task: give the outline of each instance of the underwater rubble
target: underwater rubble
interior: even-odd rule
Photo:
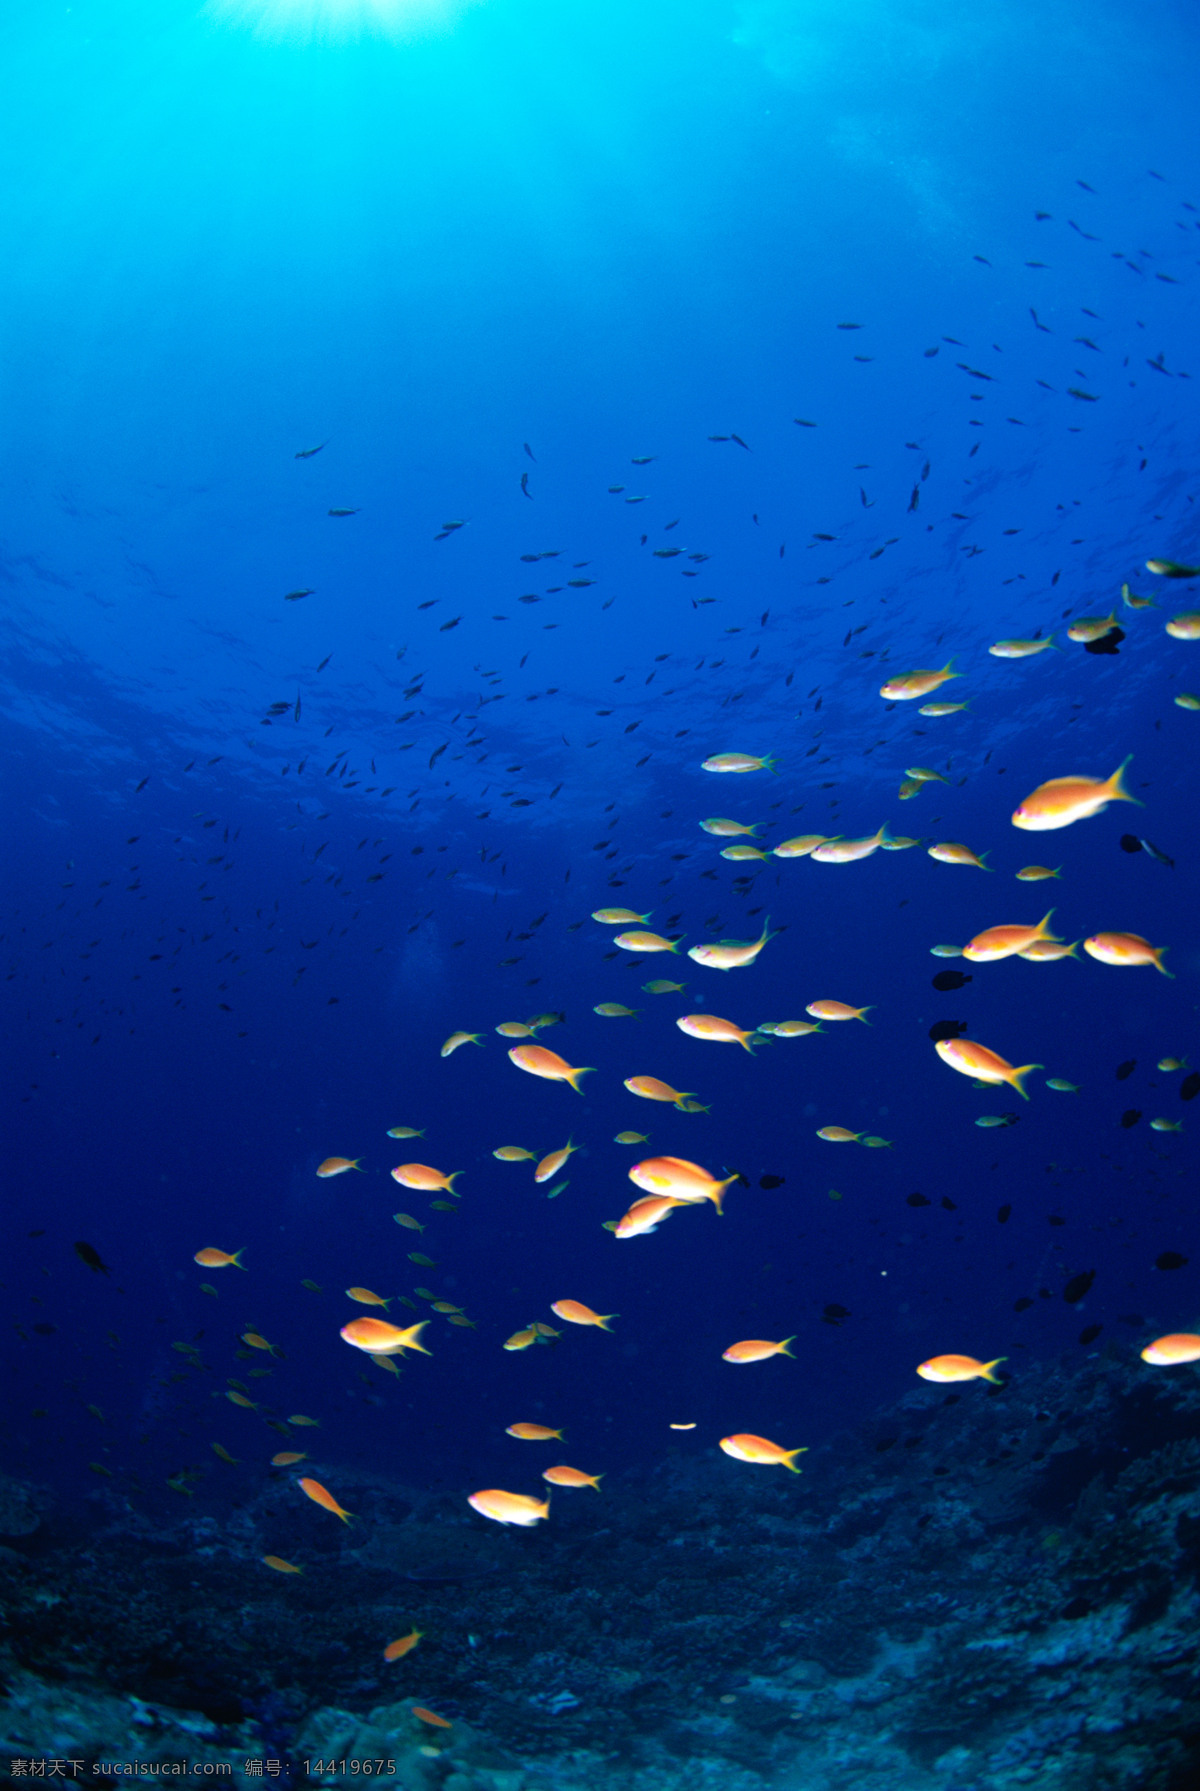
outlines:
[[[329,1476],[362,1517],[354,1529],[313,1522],[302,1575],[276,1576],[261,1563],[277,1532],[278,1482],[223,1512],[197,1498],[181,1518],[104,1486],[93,1495],[91,1527],[68,1529],[44,1494],[8,1481],[0,1504],[19,1515],[1,1546],[0,1745],[9,1759],[84,1758],[91,1783],[122,1783],[112,1763],[227,1762],[229,1783],[262,1783],[263,1760],[310,1784],[344,1783],[347,1769],[319,1764],[369,1759],[378,1782],[419,1791],[766,1791],[1009,1791],[1193,1791],[1200,1782],[1200,1379],[1192,1369],[1153,1371],[1116,1349],[955,1391],[923,1384],[863,1426],[811,1449],[802,1476],[762,1473],[680,1444],[650,1475],[609,1477],[603,1494],[558,1499],[552,1522],[534,1533],[482,1528],[461,1501],[348,1469]],[[386,1663],[383,1645],[415,1626],[423,1639],[406,1659]],[[431,1727],[413,1708],[423,1705],[453,1726]]]

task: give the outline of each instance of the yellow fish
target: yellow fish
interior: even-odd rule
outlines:
[[[839,1001],[822,999],[807,1004],[806,1011],[816,1019],[841,1022],[857,1019],[866,1024],[871,1024],[865,1017],[868,1012],[873,1011],[873,1004],[860,1008],[855,1008]]]
[[[1165,624],[1166,633],[1174,638],[1186,641],[1200,640],[1200,612],[1180,612]]]
[[[616,1002],[605,1002],[594,1006],[593,1012],[601,1017],[637,1017],[638,1011]]]
[[[736,862],[756,859],[764,862],[769,854],[763,849],[745,844],[735,844],[722,849],[720,855],[725,859]]]
[[[678,1091],[660,1079],[645,1074],[625,1079],[624,1085],[629,1091],[642,1098],[673,1103],[677,1106],[681,1105],[690,1091]]]
[[[784,859],[799,858],[810,855],[817,847],[826,844],[830,836],[812,834],[798,836],[783,842],[773,849],[773,855]]]
[[[352,1321],[340,1329],[339,1335],[349,1344],[371,1354],[392,1355],[408,1349],[430,1354],[419,1341],[420,1333],[430,1321],[422,1321],[403,1330],[384,1320],[363,1317]]]
[[[391,1300],[377,1295],[372,1290],[356,1285],[345,1290],[347,1297],[361,1304],[378,1306],[386,1309]]]
[[[388,1130],[387,1136],[397,1139],[404,1139],[425,1136],[425,1129],[417,1129],[406,1126],[397,1126]]]
[[[1117,625],[1118,613],[1115,609],[1108,617],[1082,617],[1068,628],[1068,638],[1075,643],[1089,643],[1100,639]]]
[[[357,1159],[353,1160],[338,1156],[334,1156],[326,1159],[319,1165],[316,1172],[317,1176],[324,1179],[336,1176],[352,1169],[361,1170],[361,1160]]]
[[[982,1378],[994,1384],[1002,1384],[994,1371],[1006,1358],[998,1358],[986,1364],[968,1356],[956,1355],[945,1355],[928,1360],[920,1365],[916,1371],[922,1378],[939,1383],[959,1382]]]
[[[716,817],[702,820],[699,824],[703,830],[717,837],[733,837],[741,835],[755,836],[763,824],[743,824],[727,818]]]
[[[853,1132],[846,1128],[834,1125],[829,1125],[819,1129],[816,1135],[824,1141],[833,1142],[857,1142],[865,1135]]]
[[[574,1146],[573,1139],[569,1138],[567,1145],[546,1155],[537,1165],[534,1175],[535,1183],[541,1184],[553,1178],[568,1160],[570,1155],[581,1147]]]
[[[986,852],[979,856],[970,848],[960,843],[947,842],[936,844],[928,848],[928,855],[937,861],[955,865],[972,866],[989,871],[993,868],[985,864]]]
[[[759,940],[751,942],[724,940],[714,944],[701,944],[690,949],[687,955],[695,961],[707,967],[726,971],[751,965],[771,938],[777,936],[778,930],[773,934],[767,916]]]
[[[968,703],[933,702],[922,706],[918,711],[920,715],[928,717],[941,717],[964,710],[970,707]]]
[[[998,641],[987,649],[990,655],[1003,659],[1022,659],[1039,653],[1054,646],[1053,635],[1042,639],[1011,639]]]
[[[796,1339],[794,1334],[780,1342],[773,1342],[762,1340],[748,1340],[736,1343],[723,1352],[722,1359],[731,1363],[744,1364],[762,1361],[778,1355],[785,1355],[792,1359],[788,1345]]]
[[[614,1142],[624,1145],[631,1145],[646,1142],[649,1136],[631,1131],[623,1131],[614,1136]]]
[[[534,1159],[535,1153],[527,1149],[513,1145],[498,1147],[492,1154],[498,1160],[515,1162]]]
[[[465,1043],[472,1042],[482,1046],[483,1042],[482,1035],[474,1034],[464,1031],[456,1031],[446,1039],[440,1049],[440,1055],[443,1059],[449,1056]]]
[[[678,940],[670,940],[656,933],[635,930],[621,933],[614,936],[614,944],[631,952],[648,953],[665,952],[676,953]]]
[[[1039,865],[1030,865],[1022,868],[1015,875],[1018,880],[1031,882],[1058,878],[1063,866],[1052,868]]]
[[[972,962],[993,962],[1023,952],[1042,940],[1050,940],[1061,943],[1048,929],[1054,910],[1050,909],[1036,926],[1002,925],[986,929],[969,941],[963,949],[963,957]]]
[[[892,701],[905,701],[927,696],[946,682],[961,675],[953,670],[954,660],[952,659],[940,670],[921,669],[892,678],[880,688],[880,694],[884,699]]]
[[[630,1181],[651,1195],[670,1196],[685,1203],[695,1203],[710,1199],[720,1213],[722,1206],[723,1190],[738,1180],[736,1172],[723,1179],[714,1178],[701,1166],[691,1161],[671,1156],[646,1159],[633,1166],[628,1172]]]
[[[776,760],[772,757],[760,757],[734,752],[717,754],[702,762],[701,768],[711,773],[747,773],[762,769],[766,769],[776,775]]]
[[[468,1504],[483,1516],[504,1524],[528,1527],[549,1517],[549,1499],[540,1502],[532,1498],[499,1489],[485,1489],[468,1496]]]
[[[885,822],[874,835],[851,839],[836,838],[816,847],[811,854],[813,862],[836,864],[857,862],[870,856],[881,846],[886,845],[891,837]]]
[[[644,923],[650,920],[652,911],[643,914],[621,907],[611,907],[593,911],[592,918],[602,924],[632,924],[640,922]]]

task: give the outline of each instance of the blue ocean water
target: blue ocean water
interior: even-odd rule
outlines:
[[[1164,625],[1198,607],[1197,549],[1194,392],[1199,214],[1193,8],[799,0],[580,4],[88,3],[4,18],[4,686],[6,1089],[4,1469],[44,1514],[8,1551],[58,1587],[13,1624],[13,1671],[147,1699],[158,1669],[109,1649],[72,1665],[71,1558],[170,1588],[180,1632],[222,1614],[160,1698],[295,1755],[314,1712],[378,1707],[380,1635],[339,1605],[367,1596],[329,1562],[393,1502],[532,1567],[578,1545],[572,1592],[624,1606],[631,1586],[586,1543],[660,1519],[638,1573],[668,1575],[679,1500],[731,1541],[760,1512],[837,1513],[856,1443],[946,1399],[914,1372],[930,1356],[1003,1357],[1007,1390],[960,1386],[941,1477],[957,1484],[1007,1397],[1017,1455],[1040,1407],[1091,1412],[1084,1474],[1005,1510],[1035,1552],[1098,1521],[1075,1502],[1195,1433],[1193,1368],[1142,1364],[1150,1340],[1200,1326],[1195,1198],[1196,928],[1196,632]],[[510,1753],[458,1766],[464,1784],[673,1784],[665,1762],[574,1766],[496,1708],[543,1710],[560,1684],[446,1611],[398,1681]],[[931,949],[1047,912],[1065,941],[1124,931],[1166,948],[1165,967],[940,959]],[[648,1155],[683,1157],[733,1181],[724,1199],[631,1241],[605,1230],[638,1197],[627,1170]],[[1033,1754],[1003,1755],[1034,1703],[1018,1686],[991,1756],[970,1756],[971,1711],[911,1754],[912,1785],[1017,1783]],[[1200,1733],[1193,1662],[1147,1753],[1060,1782],[1185,1787]],[[1133,798],[1046,837],[1012,827],[1017,803],[1056,776],[1109,777],[1123,760]],[[343,1343],[352,1284],[388,1297],[397,1324],[449,1303],[396,1379]],[[701,819],[755,823],[764,851],[802,833],[908,838],[855,863],[725,858]],[[562,1490],[534,1533],[502,1533],[464,1503],[488,1486],[542,1496],[547,1454],[605,1478],[601,1495]],[[677,1017],[715,1013],[752,1032],[834,998],[869,1015],[746,1050],[684,1036]],[[700,1725],[689,1769],[733,1785],[825,1782]],[[1032,1074],[1027,1099],[950,1072],[929,1035],[944,1020]],[[548,1014],[539,1043],[592,1070],[580,1090],[518,1073],[496,1026]],[[1158,1583],[1142,1563],[1106,1599],[1073,1578],[1037,1621],[1096,1620]],[[801,1480],[723,1456],[719,1439],[745,1432],[811,1451]],[[954,661],[947,716],[880,696],[887,679]],[[622,950],[592,912],[619,903],[680,944],[671,955]],[[272,1643],[221,1687],[222,1633],[245,1601]],[[946,1490],[894,1470],[879,1453],[880,1497],[916,1525]],[[755,963],[723,974],[685,956],[698,943],[756,937],[777,928]],[[410,1160],[458,1172],[451,1212],[388,1177]],[[573,1141],[560,1194],[493,1151],[517,1143],[540,1157]],[[730,1367],[735,1340],[792,1338],[793,1359]],[[357,1515],[348,1533],[295,1487],[309,1470]],[[662,1077],[703,1110],[635,1099],[632,1075]],[[1172,1520],[1194,1600],[1193,1487]],[[616,1316],[608,1333],[555,1319],[564,1298]],[[908,1784],[882,1753],[835,1782]],[[782,1681],[776,1656],[747,1641],[737,1671]],[[962,1620],[956,1570],[938,1558],[926,1579]],[[989,854],[987,872],[929,857],[946,840]],[[702,762],[737,751],[775,766],[717,777]],[[519,1352],[500,1345],[536,1319],[562,1333]],[[1052,634],[1053,648],[1014,661],[988,646]],[[512,1440],[517,1420],[565,1430],[561,1446]],[[244,1252],[244,1271],[198,1267],[204,1247]],[[884,1150],[817,1138],[830,1125],[888,1140]],[[267,1551],[306,1568],[304,1586],[262,1568]],[[58,1713],[19,1733],[49,1755]],[[613,1643],[563,1657],[597,1674]],[[362,1169],[318,1179],[331,1154]]]

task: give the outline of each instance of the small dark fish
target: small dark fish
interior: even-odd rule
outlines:
[[[1085,1327],[1079,1335],[1078,1342],[1082,1345],[1088,1345],[1096,1339],[1103,1329],[1103,1325],[1099,1323],[1093,1323]]]
[[[1165,1271],[1177,1270],[1186,1265],[1189,1260],[1186,1256],[1174,1251],[1165,1251],[1155,1259],[1155,1267],[1160,1270]]]
[[[1092,1286],[1095,1278],[1095,1271],[1087,1271],[1074,1276],[1068,1281],[1063,1290],[1063,1300],[1069,1304],[1076,1304],[1083,1300]]]
[[[1181,1083],[1179,1091],[1181,1100],[1190,1101],[1200,1092],[1200,1071],[1192,1071]]]
[[[823,1316],[827,1321],[836,1323],[851,1316],[850,1310],[839,1304],[829,1303],[823,1310]]]
[[[529,443],[525,442],[523,445],[523,449],[529,458],[536,463],[536,458]]]
[[[111,1272],[109,1268],[103,1261],[96,1249],[89,1243],[85,1241],[76,1241],[73,1246],[76,1254],[92,1271],[102,1273],[108,1276]]]
[[[913,1208],[928,1207],[931,1203],[924,1195],[917,1191],[906,1197],[906,1204]]]
[[[945,1039],[956,1038],[967,1030],[966,1023],[950,1020],[944,1020],[936,1023],[929,1030],[928,1036],[935,1043]]]
[[[329,663],[332,655],[329,655],[321,661],[316,669],[319,672],[323,670]]]
[[[1007,1223],[1011,1215],[1012,1209],[1011,1204],[1006,1203],[999,1208],[996,1215],[998,1223],[1003,1224]]]
[[[327,512],[328,516],[337,518],[348,517],[360,513],[358,508],[330,508]]]
[[[520,488],[523,495],[532,501],[532,495],[528,488],[529,477],[528,473],[522,473],[520,483]]]
[[[284,595],[284,601],[293,602],[298,601],[314,593],[314,588],[304,588],[295,590]]]
[[[1119,1065],[1115,1073],[1117,1080],[1125,1080],[1130,1076],[1136,1067],[1137,1060],[1127,1060]]]
[[[759,1185],[761,1189],[767,1190],[771,1190],[785,1184],[786,1178],[782,1176],[770,1174],[767,1174],[760,1177]]]
[[[953,1202],[949,1197],[943,1196],[940,1203],[943,1209],[949,1211],[957,1211],[957,1203]]]
[[[1139,1123],[1142,1117],[1142,1110],[1129,1109],[1122,1114],[1120,1124],[1123,1129],[1130,1129]]]
[[[300,459],[305,459],[310,458],[322,451],[327,442],[322,442],[313,447],[296,452],[293,458]]]
[[[1116,655],[1119,651],[1119,645],[1126,637],[1125,632],[1119,626],[1115,626],[1099,638],[1085,643],[1085,652],[1096,655]]]
[[[34,1239],[41,1237],[45,1235],[45,1228],[39,1228],[27,1232],[27,1237]]]
[[[1032,1307],[1035,1303],[1033,1299],[1027,1296],[1023,1296],[1014,1303],[1013,1310],[1019,1312],[1025,1311]]]
[[[1124,833],[1120,838],[1119,842],[1121,849],[1127,853],[1133,854],[1142,850],[1142,843],[1139,837]]]
[[[960,989],[973,980],[971,976],[955,970],[947,970],[937,973],[931,980],[932,986],[941,992],[947,992]]]
[[[57,1327],[49,1322],[41,1322],[32,1324],[31,1329],[36,1333],[43,1336],[49,1336],[55,1334]]]
[[[1152,842],[1140,837],[1139,842],[1142,849],[1157,861],[1173,869],[1175,861],[1160,850]]]
[[[737,434],[731,432],[729,439],[747,451],[751,451],[748,444]]]

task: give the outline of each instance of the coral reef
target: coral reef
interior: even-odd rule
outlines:
[[[460,1500],[342,1469],[337,1488],[364,1515],[355,1532],[315,1525],[302,1576],[273,1575],[260,1558],[272,1545],[273,1487],[234,1509],[140,1510],[101,1488],[86,1546],[44,1530],[0,1551],[8,1689],[0,1729],[14,1756],[57,1749],[103,1762],[123,1750],[130,1758],[279,1759],[318,1784],[317,1761],[381,1759],[381,1780],[409,1791],[777,1791],[1007,1791],[1024,1783],[1059,1791],[1192,1791],[1200,1777],[1200,1394],[1192,1374],[1147,1377],[1139,1366],[1101,1355],[1074,1369],[1050,1364],[1028,1382],[954,1392],[923,1385],[865,1427],[812,1450],[802,1478],[733,1469],[713,1452],[671,1454],[650,1475],[609,1479],[601,1500],[557,1502],[553,1522],[532,1533],[484,1529]],[[384,1644],[417,1627],[420,1647],[396,1663],[383,1660]],[[424,1705],[453,1725],[442,1729],[412,1714]]]

